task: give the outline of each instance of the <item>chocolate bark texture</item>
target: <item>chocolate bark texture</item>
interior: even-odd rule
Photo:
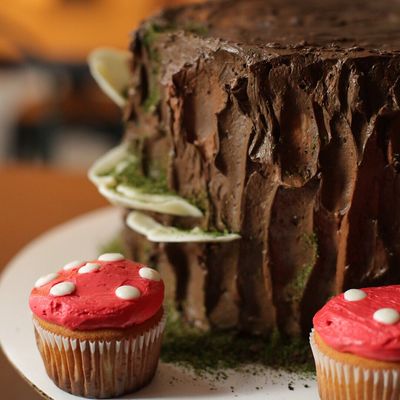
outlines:
[[[134,36],[131,47],[134,57],[128,104],[125,110],[126,139],[136,143],[140,153],[143,173],[153,176],[167,176],[169,188],[203,209],[204,218],[190,219],[156,215],[164,224],[240,233],[242,240],[223,244],[155,244],[132,232],[126,233],[133,257],[158,264],[174,278],[177,303],[189,320],[204,328],[236,328],[250,333],[267,334],[277,329],[283,334],[295,336],[309,332],[312,316],[330,296],[347,288],[400,283],[400,28],[400,3],[389,1],[342,1],[239,0],[212,2],[167,10],[143,23]]]

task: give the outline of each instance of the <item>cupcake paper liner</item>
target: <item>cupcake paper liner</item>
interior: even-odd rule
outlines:
[[[362,365],[355,365],[340,362],[330,357],[321,351],[315,341],[314,336],[314,330],[310,335],[310,343],[316,365],[319,394],[322,400],[396,400],[400,399],[400,389],[399,370],[393,369],[383,369],[379,368],[375,369],[363,367]]]
[[[162,335],[164,330],[166,319],[164,314],[161,320],[152,328],[138,336],[121,340],[101,341],[95,341],[81,340],[57,335],[41,327],[38,322],[34,320],[35,335],[38,347],[46,368],[47,373],[54,383],[62,389],[75,395],[94,398],[100,398],[113,397],[134,391],[142,387],[153,378],[158,362],[161,345]]]

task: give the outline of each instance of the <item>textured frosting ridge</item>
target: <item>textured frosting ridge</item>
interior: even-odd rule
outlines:
[[[33,288],[29,300],[29,304],[32,311],[36,316],[46,321],[74,330],[90,330],[110,328],[124,328],[144,322],[156,314],[162,305],[164,294],[164,286],[163,281],[159,279],[158,272],[153,272],[158,279],[148,279],[141,277],[140,271],[147,266],[124,259],[113,261],[102,261],[98,260],[76,264],[76,268],[58,271],[58,277],[41,286]],[[75,290],[63,291],[53,291],[54,295],[51,294],[52,288],[58,288],[62,283],[67,283]],[[99,266],[99,269],[85,268],[86,264]]]
[[[155,176],[161,172],[167,177],[169,188],[181,196],[195,201],[205,214],[197,220],[156,215],[158,222],[169,225],[240,233],[241,239],[235,243],[214,245],[191,244],[151,246],[142,236],[127,232],[133,258],[146,262],[150,256],[175,277],[178,301],[189,318],[202,326],[235,327],[257,333],[267,333],[276,328],[290,336],[309,332],[313,315],[330,296],[348,288],[399,283],[400,254],[400,213],[397,206],[400,201],[400,142],[398,133],[400,125],[400,38],[394,34],[400,19],[400,5],[389,1],[343,1],[240,0],[216,2],[169,10],[145,22],[136,33],[131,47],[134,57],[128,103],[125,112],[127,141],[138,144],[144,172]]]
[[[400,325],[399,321],[400,301],[400,285],[361,289],[367,295],[362,299],[350,301],[345,298],[343,293],[331,299],[315,316],[313,320],[315,330],[326,344],[339,351],[346,352],[372,359],[386,361],[400,361]],[[379,317],[379,313],[384,315],[388,308],[392,311],[389,315],[397,313],[397,318],[392,318]]]

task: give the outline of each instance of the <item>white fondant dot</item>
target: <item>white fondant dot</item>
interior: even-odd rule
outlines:
[[[65,270],[69,270],[73,269],[77,267],[84,262],[79,260],[75,260],[70,262],[65,265],[64,265],[63,269]]]
[[[144,267],[140,269],[139,272],[140,277],[145,278],[143,279],[158,281],[161,279],[159,272],[151,268],[147,267]]]
[[[74,292],[76,287],[74,283],[70,282],[60,282],[52,287],[50,290],[50,295],[55,296],[63,296],[68,295]]]
[[[391,308],[382,308],[378,310],[373,314],[373,319],[378,322],[384,324],[388,325],[392,325],[396,323],[400,320],[400,316],[399,312],[395,309]]]
[[[345,292],[344,293],[344,299],[347,301],[358,301],[363,299],[367,297],[367,295],[363,290],[357,289],[350,289]]]
[[[107,253],[100,255],[98,258],[99,261],[116,261],[125,259],[125,258],[122,254],[118,253]]]
[[[89,273],[97,270],[100,269],[100,265],[95,263],[86,263],[85,265],[81,267],[78,271],[79,274]]]
[[[50,273],[37,279],[34,285],[35,288],[38,288],[45,285],[55,279],[58,278],[59,275],[56,273]]]
[[[125,285],[118,287],[115,291],[116,296],[120,298],[125,300],[129,300],[138,298],[141,294],[139,290],[135,287],[130,285]]]

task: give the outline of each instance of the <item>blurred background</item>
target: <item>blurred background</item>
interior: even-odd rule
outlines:
[[[85,169],[100,154],[120,140],[121,136],[120,110],[102,94],[89,74],[86,61],[89,52],[100,45],[128,49],[130,34],[142,19],[162,7],[175,4],[193,2],[192,0],[11,0],[0,2],[0,162],[13,161],[33,162],[75,170]]]
[[[0,272],[20,248],[42,232],[75,216],[107,204],[86,179],[86,170],[91,163],[108,149],[119,142],[123,133],[121,122],[121,110],[99,90],[89,73],[86,61],[89,51],[100,46],[109,46],[124,49],[128,48],[132,32],[141,20],[165,6],[196,2],[196,0],[2,0],[0,4],[0,179],[3,184],[0,193],[0,204],[2,212],[0,222]],[[9,400],[34,400],[42,398],[11,367],[0,351],[0,397]],[[77,191],[80,195],[77,202]]]

